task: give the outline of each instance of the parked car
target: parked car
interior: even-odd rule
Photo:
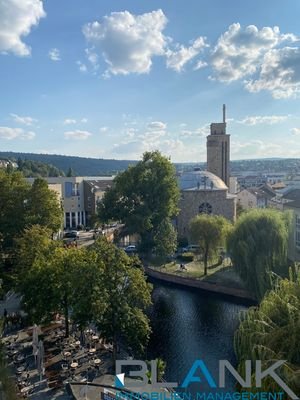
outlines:
[[[64,237],[65,238],[69,238],[69,239],[73,238],[74,240],[79,239],[79,235],[78,231],[74,230],[70,231],[65,232]]]
[[[184,253],[190,252],[194,252],[195,253],[200,251],[200,247],[201,246],[192,244],[182,249],[183,254]]]
[[[125,247],[125,249],[124,249],[127,254],[132,254],[137,253],[137,247],[134,245],[127,245],[129,246]]]

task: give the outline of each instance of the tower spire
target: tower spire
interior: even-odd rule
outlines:
[[[223,104],[223,123],[226,123],[226,106],[227,105]]]

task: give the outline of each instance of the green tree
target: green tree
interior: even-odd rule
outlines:
[[[289,233],[289,214],[270,209],[260,210],[256,209],[243,214],[238,220],[233,231],[228,240],[228,247],[234,267],[246,284],[249,290],[260,300],[264,295],[272,286],[272,273],[288,276],[287,261],[288,235]]]
[[[171,255],[176,251],[177,245],[177,233],[173,225],[169,219],[164,219],[160,224],[157,229],[154,235],[154,249],[157,255],[164,257]]]
[[[276,372],[281,378],[299,397],[300,393],[300,280],[298,276],[298,280],[294,281],[285,279],[278,282],[274,289],[269,292],[263,299],[259,307],[250,308],[247,313],[245,313],[239,328],[235,335],[235,349],[239,364],[238,368],[242,377],[245,372],[245,360],[252,360],[253,364],[257,360],[262,360],[262,370],[266,369],[273,363],[278,360],[286,360],[285,364]],[[268,377],[262,381],[262,387],[257,390],[253,384],[249,392],[278,392],[282,390],[275,382],[272,378]],[[255,382],[253,375],[253,383]]]
[[[36,178],[31,188],[28,193],[28,196],[26,200],[26,225],[35,225],[37,224],[49,228],[53,233],[58,231],[62,225],[62,209],[56,193],[52,190],[48,188],[48,184],[45,180],[40,178]]]
[[[0,170],[0,231],[2,238],[3,250],[13,245],[13,239],[23,231],[25,224],[25,205],[28,195],[30,189],[30,185],[25,180],[20,172],[7,173],[3,170]]]
[[[220,216],[216,216],[204,214],[200,214],[191,220],[190,225],[190,235],[193,242],[194,243],[199,245],[201,252],[203,256],[204,270],[204,275],[207,275],[208,263],[209,258],[217,251],[218,247],[223,246],[226,240],[227,235],[229,232],[231,225],[224,217]]]
[[[60,243],[51,239],[52,232],[47,228],[43,227],[39,225],[34,225],[30,227],[25,229],[22,235],[15,240],[16,248],[16,264],[20,282],[23,282],[24,276],[33,265],[35,261],[39,258],[44,257],[46,258],[51,257],[51,253],[60,245]]]
[[[144,311],[151,303],[151,286],[146,281],[144,274],[142,270],[134,267],[136,261],[127,256],[124,251],[111,244],[104,238],[100,238],[94,243],[93,250],[98,254],[98,260],[103,266],[103,287],[106,294],[107,301],[105,310],[97,322],[102,336],[112,343],[114,348],[113,357],[115,361],[119,342],[121,339],[135,350],[141,352],[149,337],[150,331],[149,321]]]
[[[67,177],[71,177],[75,176],[74,173],[73,169],[70,167],[69,168],[66,175]]]
[[[105,193],[103,200],[100,204],[99,209],[99,216],[101,221],[117,220],[122,221],[125,225],[125,232],[130,234],[135,233],[139,234],[141,238],[141,246],[143,250],[151,250],[154,246],[154,236],[163,220],[173,217],[178,214],[178,208],[179,190],[175,174],[175,170],[169,159],[163,156],[157,151],[144,153],[142,161],[138,162],[135,166],[131,166],[125,171],[117,176],[114,181],[114,186]]]
[[[71,310],[74,310],[72,316],[73,321],[83,327],[94,318],[99,318],[99,312],[105,308],[105,294],[103,290],[102,283],[103,282],[101,264],[96,263],[96,254],[85,249],[79,249],[73,248],[69,249],[61,248],[56,248],[50,255],[42,254],[37,258],[28,272],[24,277],[22,284],[23,305],[34,323],[41,323],[50,321],[56,313],[64,314],[66,330],[66,338],[69,334],[69,323]]]

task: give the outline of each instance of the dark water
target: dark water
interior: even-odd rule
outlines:
[[[153,292],[153,307],[150,315],[153,331],[148,348],[147,358],[152,359],[159,357],[163,358],[167,364],[165,379],[168,381],[181,383],[196,359],[203,360],[214,378],[218,383],[218,360],[223,359],[228,360],[235,365],[235,358],[233,346],[233,335],[239,324],[239,313],[248,308],[242,305],[194,291],[161,284],[155,284]],[[200,384],[194,384],[189,387],[189,392],[194,393],[198,391],[211,391],[206,383]],[[229,374],[226,380],[226,391],[234,389],[234,383]],[[219,388],[213,392],[222,392]]]

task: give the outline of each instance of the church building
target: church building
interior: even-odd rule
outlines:
[[[177,218],[177,228],[179,237],[188,237],[189,233],[189,224],[192,218],[199,214],[221,215],[231,221],[235,221],[236,217],[236,196],[229,193],[230,163],[230,135],[226,134],[226,124],[225,105],[223,105],[223,123],[212,123],[210,127],[210,134],[207,138],[207,171],[201,171],[198,167],[192,171],[184,173],[179,177],[179,185],[181,193],[181,198],[179,204],[180,212]]]

